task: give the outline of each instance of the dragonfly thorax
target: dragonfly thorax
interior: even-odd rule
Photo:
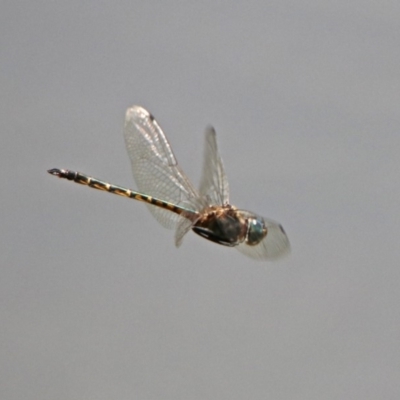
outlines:
[[[243,242],[251,246],[256,245],[261,242],[267,233],[267,229],[262,218],[247,211],[239,210],[235,207],[230,205],[222,206],[210,206],[201,213],[201,217],[197,220],[192,228],[194,232],[207,239],[220,244],[228,246],[235,246]]]
[[[203,210],[199,219],[195,223],[192,229],[194,232],[207,239],[220,244],[228,246],[235,246],[245,240],[247,235],[247,225],[246,220],[242,217],[240,212],[234,207],[230,205],[225,205],[223,206],[210,206]]]

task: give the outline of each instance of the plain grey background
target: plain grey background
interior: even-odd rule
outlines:
[[[5,400],[46,399],[400,399],[400,275],[399,271],[400,29],[399,1],[192,1],[148,2],[130,1],[2,1],[0,21],[1,61],[1,159],[0,398]],[[125,109],[135,103],[150,109],[166,133],[182,167],[197,186],[201,169],[204,127],[211,122],[215,127],[230,183],[232,203],[282,222],[292,243],[292,255],[275,263],[260,263],[189,233],[180,249],[174,248],[173,233],[159,226],[144,205],[53,178],[45,170],[55,167],[76,169],[114,183],[135,188],[122,136]]]

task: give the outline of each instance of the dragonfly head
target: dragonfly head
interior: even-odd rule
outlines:
[[[290,245],[285,232],[280,224],[251,212],[243,210],[238,210],[238,213],[242,219],[246,224],[247,231],[244,240],[235,247],[241,252],[254,259],[262,260],[275,259],[289,252],[290,250]]]
[[[265,225],[264,220],[263,218],[256,215],[253,216],[249,218],[248,217],[247,223],[248,225],[246,239],[245,238],[246,244],[247,244],[251,246],[256,245],[267,235],[267,229]]]

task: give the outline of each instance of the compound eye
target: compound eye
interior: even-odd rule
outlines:
[[[246,244],[251,245],[257,245],[267,234],[267,229],[265,226],[264,221],[262,218],[258,217],[259,218],[249,218],[248,221],[248,230],[246,240]]]

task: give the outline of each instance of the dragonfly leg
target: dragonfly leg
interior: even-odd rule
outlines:
[[[203,227],[194,226],[193,228],[192,226],[192,230],[199,235],[209,240],[224,246],[233,247],[237,245],[239,243],[235,242],[230,242],[222,240],[222,239],[211,230]]]

